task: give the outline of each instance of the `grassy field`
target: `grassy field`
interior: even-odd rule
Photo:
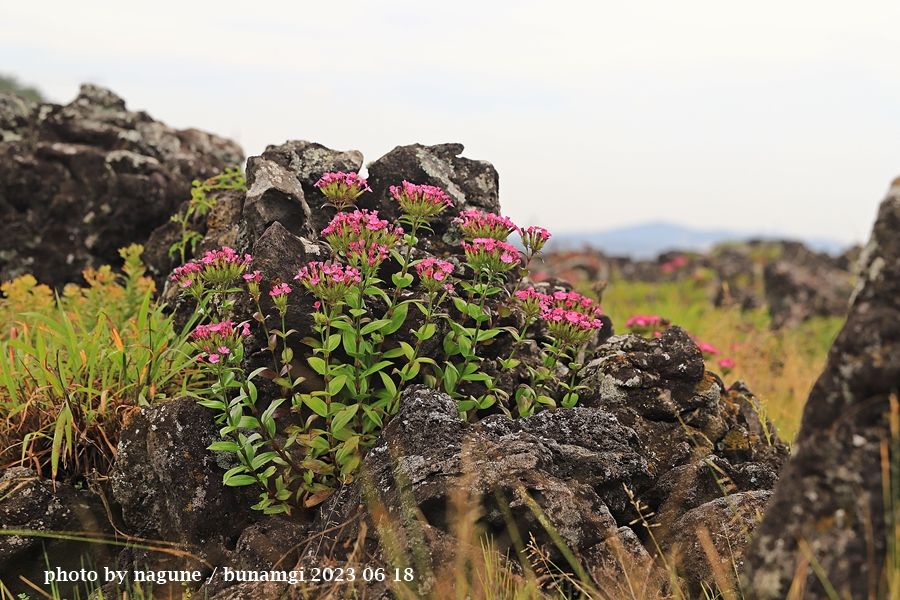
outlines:
[[[698,339],[720,350],[720,356],[707,362],[707,368],[722,375],[726,384],[743,379],[762,401],[783,439],[788,442],[793,440],[799,427],[802,411],[810,389],[824,366],[828,350],[844,321],[840,318],[814,318],[795,330],[771,330],[768,309],[762,308],[743,312],[738,306],[716,307],[709,301],[707,289],[691,280],[653,284],[613,280],[603,295],[603,309],[613,320],[618,334],[628,332],[624,325],[631,316],[638,314],[658,315],[687,330]],[[722,358],[731,358],[736,364],[726,375],[716,361]]]

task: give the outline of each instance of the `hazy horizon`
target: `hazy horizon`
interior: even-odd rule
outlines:
[[[341,150],[358,149],[372,162],[399,144],[461,142],[468,158],[491,161],[500,173],[502,207],[514,220],[562,233],[609,229],[659,220],[699,229],[741,229],[765,235],[833,239],[847,244],[866,241],[880,200],[900,168],[900,66],[895,59],[894,23],[900,12],[896,3],[766,2],[737,6],[705,1],[674,5],[663,2],[458,2],[448,6],[399,0],[376,2],[219,2],[213,10],[183,2],[125,5],[105,0],[76,3],[54,2],[6,5],[0,31],[1,71],[43,91],[55,103],[71,102],[84,81],[106,86],[126,100],[129,110],[143,110],[174,128],[194,127],[237,140],[249,157],[290,139],[307,139]]]

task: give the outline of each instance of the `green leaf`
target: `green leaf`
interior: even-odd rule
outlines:
[[[434,324],[429,322],[421,326],[417,332],[414,333],[419,340],[424,341],[430,339],[436,333],[436,328]]]
[[[521,361],[517,359],[513,358],[512,359],[502,360],[501,359],[500,363],[504,369],[512,369],[519,365]]]
[[[399,357],[405,355],[406,351],[403,347],[398,347],[387,351],[383,353],[382,357],[391,359]]]
[[[468,311],[469,304],[462,298],[454,297],[453,300],[455,306],[459,312],[465,315]]]
[[[392,280],[394,284],[398,288],[404,288],[409,286],[413,282],[414,278],[411,273],[407,273],[404,275],[400,273],[396,273],[392,275]]]
[[[252,469],[257,470],[272,460],[276,455],[275,451],[270,451],[258,455],[252,460],[250,465]]]
[[[450,363],[445,364],[443,380],[446,391],[451,391],[455,390],[456,384],[459,378],[459,373],[455,364]]]
[[[378,371],[381,378],[385,388],[390,394],[391,398],[396,397],[397,395],[397,389],[395,384],[392,379],[388,374],[383,371]]]
[[[384,328],[384,327],[392,324],[392,320],[386,319],[380,319],[371,322],[364,326],[361,330],[361,335],[367,335],[373,332]]]
[[[362,373],[362,377],[367,377],[383,369],[384,368],[393,364],[390,360],[385,360],[381,361],[370,367]]]
[[[465,412],[474,408],[477,406],[477,402],[474,400],[458,400],[457,402],[458,410],[461,412]]]
[[[479,342],[494,338],[502,331],[498,329],[490,329],[488,330],[480,331],[477,336],[476,341]]]
[[[325,375],[327,368],[326,362],[320,357],[312,356],[307,359],[308,364],[312,367],[314,371],[321,375]]]
[[[330,353],[335,351],[341,343],[341,333],[336,333],[331,335],[330,335],[325,346],[326,350]]]
[[[395,306],[392,313],[389,325],[382,330],[383,335],[391,335],[401,328],[407,317],[409,305],[406,301]]]
[[[240,448],[237,443],[228,441],[219,441],[221,442],[216,442],[207,447],[212,451],[219,451],[238,452]]]
[[[312,410],[321,417],[327,417],[327,404],[320,398],[307,394],[303,394],[303,402]]]
[[[480,318],[485,316],[483,309],[477,304],[472,303],[468,304],[466,312],[474,319],[479,320]]]
[[[380,413],[375,409],[368,405],[362,405],[362,407],[366,416],[374,422],[379,428],[383,427],[383,420]]]
[[[332,396],[337,395],[344,387],[346,383],[348,378],[346,374],[342,374],[335,377],[328,382],[327,387],[327,393]]]
[[[223,482],[226,486],[235,487],[250,485],[254,484],[258,481],[253,476],[247,475],[236,475],[227,478],[223,477]]]
[[[355,416],[358,411],[359,405],[354,403],[353,405],[346,407],[337,413],[332,422],[330,427],[332,432],[337,432],[344,428]]]

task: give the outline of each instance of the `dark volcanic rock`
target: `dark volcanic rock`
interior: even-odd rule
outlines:
[[[119,504],[129,532],[140,537],[178,542],[197,556],[213,564],[222,564],[253,512],[249,507],[257,501],[257,490],[249,487],[235,488],[224,486],[221,477],[235,459],[231,454],[206,450],[210,444],[221,439],[212,411],[199,405],[194,398],[183,397],[146,408],[137,414],[121,433],[112,481],[114,498]],[[148,565],[205,569],[202,564],[194,562],[184,565],[185,558],[127,548],[119,558],[119,567],[133,564],[136,569]]]
[[[831,348],[825,370],[816,383],[806,405],[791,460],[787,463],[761,526],[757,530],[747,558],[748,568],[742,577],[746,599],[784,599],[797,571],[805,581],[806,598],[824,598],[828,595],[811,567],[797,569],[811,552],[839,596],[859,598],[874,597],[881,580],[886,554],[886,537],[894,534],[886,530],[882,475],[882,445],[892,438],[885,415],[896,409],[896,395],[900,386],[900,184],[896,180],[880,208],[871,239],[860,257],[860,275],[846,324]]]
[[[67,484],[40,478],[35,472],[23,467],[11,467],[3,471],[0,480],[0,530],[24,530],[42,534],[70,531],[113,533],[105,511],[99,498],[86,490],[78,490]],[[82,568],[82,559],[93,560],[94,564],[111,563],[108,547],[101,544],[55,538],[0,534],[0,579],[14,594],[32,593],[33,589],[25,585],[18,577],[23,576],[37,584],[44,583],[45,557],[51,565],[67,570]]]
[[[811,261],[804,263],[793,263],[783,259],[765,266],[764,273],[766,300],[773,318],[772,326],[776,328],[785,327],[793,328],[813,316],[842,316],[846,313],[847,301],[853,288],[853,277],[849,272]]]
[[[373,558],[385,555],[374,514],[389,516],[400,547],[409,549],[409,559],[423,575],[420,587],[427,582],[426,574],[451,567],[455,544],[441,542],[460,533],[459,527],[473,507],[480,507],[481,521],[501,555],[515,555],[514,536],[527,541],[531,534],[558,560],[562,560],[542,520],[549,524],[575,553],[593,547],[614,534],[618,524],[606,503],[620,504],[621,482],[649,478],[645,461],[640,457],[636,436],[608,413],[587,409],[560,409],[513,421],[497,414],[473,425],[460,420],[456,404],[449,396],[422,386],[413,386],[404,393],[399,413],[391,420],[365,460],[365,471],[360,481],[336,494],[323,509],[317,529],[323,532],[336,523],[348,523],[337,534],[327,533],[321,553],[340,557],[358,536],[365,536],[367,550]],[[424,521],[409,518],[418,513]]]
[[[317,234],[328,225],[334,211],[322,210],[325,198],[314,185],[324,174],[331,172],[347,172],[358,173],[363,166],[363,154],[356,150],[344,151],[332,150],[318,143],[293,140],[279,146],[269,145],[260,158],[274,162],[295,175],[302,187],[308,204],[312,212],[311,228]]]
[[[0,280],[8,280],[26,272],[52,287],[81,280],[80,273],[85,267],[120,263],[117,250],[132,243],[143,243],[155,228],[168,220],[182,201],[190,197],[191,180],[206,178],[244,160],[240,148],[233,142],[195,130],[177,131],[151,119],[146,113],[128,111],[123,100],[104,88],[84,85],[75,101],[65,106],[46,104],[35,107],[3,96],[0,100],[0,224]]]
[[[358,202],[359,208],[377,209],[381,217],[393,222],[401,215],[399,206],[390,193],[390,187],[400,185],[405,180],[415,184],[425,184],[439,187],[447,193],[454,204],[454,208],[446,210],[431,221],[438,238],[445,234],[451,221],[460,211],[474,209],[500,214],[498,173],[489,162],[460,157],[465,147],[461,144],[448,143],[432,146],[413,145],[396,147],[389,153],[368,165],[368,182],[373,192],[360,197]]]
[[[733,494],[710,501],[686,513],[675,522],[671,533],[663,543],[664,551],[670,551],[680,556],[680,575],[684,578],[692,597],[703,597],[702,586],[710,587],[711,583],[716,581],[715,570],[720,571],[719,579],[727,581],[733,588],[737,583],[737,575],[744,565],[746,548],[759,522],[759,516],[765,509],[771,495],[771,491],[753,491]],[[703,535],[707,535],[710,546],[704,547]]]

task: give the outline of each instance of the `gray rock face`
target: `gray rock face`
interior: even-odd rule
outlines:
[[[460,535],[459,527],[466,517],[456,511],[480,507],[481,521],[494,540],[494,548],[502,555],[515,556],[515,538],[527,542],[530,534],[559,560],[564,561],[545,525],[549,525],[573,552],[585,550],[616,534],[616,517],[603,499],[615,500],[622,481],[648,477],[647,465],[638,452],[636,435],[607,413],[586,409],[561,409],[514,421],[498,414],[473,425],[460,420],[456,404],[449,396],[422,386],[414,386],[405,391],[399,409],[365,459],[365,473],[359,482],[334,495],[322,512],[317,527],[322,532],[336,523],[348,523],[338,534],[327,533],[321,552],[341,559],[343,542],[364,535],[370,556],[384,556],[384,531],[372,522],[372,514],[390,515],[393,533],[410,552],[409,561],[423,573],[435,573],[450,566],[458,544],[440,542]]]
[[[317,234],[328,225],[332,212],[320,210],[324,202],[324,197],[314,185],[324,174],[331,172],[347,172],[358,173],[363,166],[363,154],[357,150],[343,151],[332,150],[318,143],[293,140],[278,146],[270,145],[262,155],[262,158],[275,163],[294,174],[301,185],[312,213],[312,231]]]
[[[314,233],[310,222],[311,214],[303,189],[295,175],[283,167],[274,162],[261,157],[252,157],[248,160],[247,179],[248,190],[243,207],[246,234],[249,239],[257,239],[270,225],[277,222],[296,235],[311,237]]]
[[[892,439],[885,416],[892,411],[891,401],[900,389],[900,181],[896,181],[881,206],[870,241],[860,257],[860,275],[846,323],[830,350],[827,365],[811,392],[790,461],[786,465],[767,512],[750,548],[743,580],[747,598],[764,599],[784,598],[798,570],[805,584],[806,598],[826,598],[826,591],[811,567],[802,568],[810,556],[815,557],[834,589],[842,596],[864,598],[879,590],[886,551],[885,508],[883,504],[882,444]]]
[[[194,398],[184,397],[142,409],[121,433],[112,480],[114,499],[121,505],[123,519],[131,532],[141,537],[181,542],[199,557],[213,563],[227,555],[228,547],[246,525],[253,512],[249,507],[258,500],[256,490],[249,488],[226,488],[222,482],[222,474],[234,465],[226,462],[233,459],[228,453],[213,453],[206,448],[220,437],[210,409],[199,406]],[[120,566],[132,562],[143,568],[142,560],[151,564],[160,560],[156,554],[151,562],[138,549],[120,558]]]
[[[45,533],[65,531],[83,531],[113,533],[99,498],[85,490],[77,490],[65,483],[56,483],[40,478],[35,472],[23,467],[11,467],[3,471],[0,480],[0,530],[23,530]],[[103,545],[53,538],[0,534],[0,580],[15,594],[24,593],[29,594],[34,591],[20,580],[21,575],[35,583],[43,584],[44,554],[54,567],[58,566],[65,570],[80,569],[82,558],[92,559],[97,564],[110,561],[108,548]]]
[[[144,243],[154,228],[165,222],[188,197],[192,179],[204,179],[244,160],[240,148],[233,142],[195,130],[175,130],[151,119],[146,113],[128,111],[123,100],[108,90],[85,84],[75,101],[65,106],[46,104],[35,106],[3,95],[0,99],[0,235],[0,280],[7,280],[31,272],[41,282],[57,287],[82,280],[80,273],[85,267],[121,263],[116,250],[132,243]]]

